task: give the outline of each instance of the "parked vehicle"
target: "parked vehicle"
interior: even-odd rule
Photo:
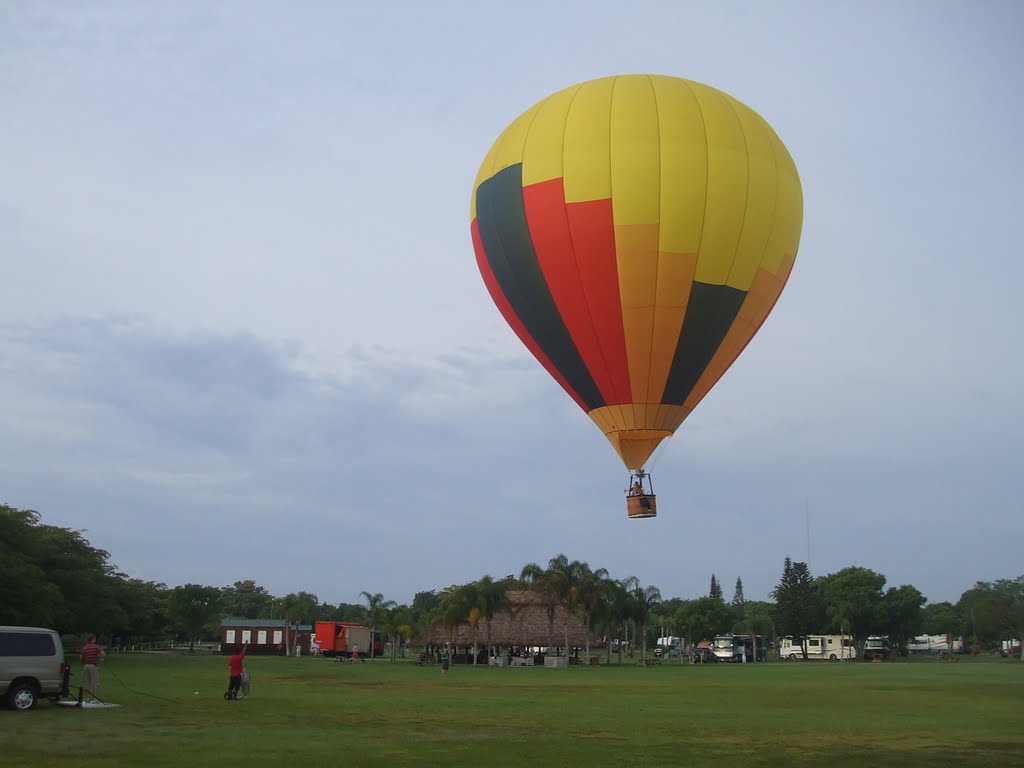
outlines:
[[[803,658],[803,643],[806,639],[808,660],[830,660],[857,659],[857,653],[852,637],[839,635],[811,635],[804,638],[796,638],[789,636],[782,638],[779,645],[780,658],[794,660]]]
[[[909,639],[906,648],[907,652],[911,654],[931,653],[936,654],[947,654],[951,652],[959,653],[963,645],[962,638],[953,639],[951,644],[949,636],[945,635],[924,635]]]
[[[0,626],[0,689],[11,709],[23,711],[34,708],[39,698],[44,697],[55,701],[68,693],[70,670],[66,663],[63,645],[58,633],[49,629],[34,627]]]
[[[330,621],[316,621],[314,643],[317,651],[324,656],[331,656],[352,657],[357,648],[360,657],[370,658],[371,632],[370,628],[352,622]],[[378,656],[381,652],[380,640],[377,640],[374,649],[374,654]]]
[[[891,647],[887,637],[883,636],[873,636],[866,639],[863,657],[866,660],[879,661],[889,659],[891,655]]]
[[[619,653],[620,651],[624,654],[628,654],[632,653],[632,644],[628,641],[624,640],[612,639],[606,642],[608,642],[612,653]]]
[[[654,651],[656,657],[680,658],[686,641],[683,638],[675,636],[664,636],[657,638],[656,647]]]
[[[749,635],[741,635],[728,634],[715,637],[712,644],[713,651],[719,661],[725,662],[766,661],[767,639],[760,635],[756,636]]]
[[[1001,655],[1004,657],[1014,656],[1020,658],[1022,649],[1020,639],[1016,639],[1014,640],[1003,640],[1001,644]]]
[[[691,662],[695,664],[708,663],[717,663],[719,660],[715,654],[713,648],[709,647],[699,647],[694,649],[691,655]]]

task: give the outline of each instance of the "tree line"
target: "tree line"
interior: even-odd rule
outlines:
[[[529,562],[519,573],[496,579],[488,575],[469,583],[416,593],[411,605],[400,605],[371,590],[360,593],[360,604],[320,602],[314,593],[302,591],[278,597],[248,578],[223,587],[189,584],[174,586],[131,578],[111,565],[109,553],[90,544],[78,531],[44,524],[38,512],[0,506],[0,624],[50,626],[70,636],[95,631],[121,645],[171,639],[189,641],[217,638],[221,618],[281,619],[289,623],[311,623],[319,619],[363,622],[388,638],[391,653],[424,628],[442,625],[451,636],[457,626],[466,625],[487,645],[490,619],[508,606],[507,593],[513,589],[531,590],[548,615],[548,646],[559,646],[555,623],[556,608],[562,607],[576,615],[597,636],[622,640],[617,649],[636,645],[642,656],[659,635],[677,635],[694,642],[728,632],[756,634],[772,637],[833,633],[850,635],[860,649],[868,636],[883,634],[898,650],[918,634],[948,635],[986,646],[1024,635],[1024,576],[974,584],[955,602],[930,603],[912,584],[886,588],[886,576],[856,565],[814,578],[805,563],[785,559],[778,584],[771,591],[772,602],[745,600],[742,579],[737,577],[731,601],[726,602],[719,579],[713,573],[707,595],[690,599],[663,598],[660,590],[633,577],[615,579],[605,570],[559,554],[544,565]]]

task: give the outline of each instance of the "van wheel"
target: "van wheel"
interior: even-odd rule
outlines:
[[[797,655],[794,653],[790,653],[788,657],[791,660],[795,660],[797,659]]]
[[[19,711],[26,711],[32,709],[36,705],[38,698],[38,693],[34,685],[30,682],[20,682],[11,686],[8,693],[8,704],[11,709]]]
[[[836,654],[832,653],[834,654],[830,654],[829,659],[833,661],[837,660],[837,658]]]

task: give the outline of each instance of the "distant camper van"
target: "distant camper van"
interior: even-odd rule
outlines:
[[[857,654],[852,637],[836,635],[811,635],[806,638],[808,659],[827,660],[857,659]],[[780,658],[794,660],[803,658],[802,639],[788,636],[781,639],[779,650]]]

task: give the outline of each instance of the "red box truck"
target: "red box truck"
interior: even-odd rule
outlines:
[[[320,653],[325,656],[338,656],[351,657],[357,648],[360,656],[369,656],[372,633],[370,628],[352,622],[332,621],[317,621],[315,627],[315,641]],[[374,650],[379,653],[379,646]]]

